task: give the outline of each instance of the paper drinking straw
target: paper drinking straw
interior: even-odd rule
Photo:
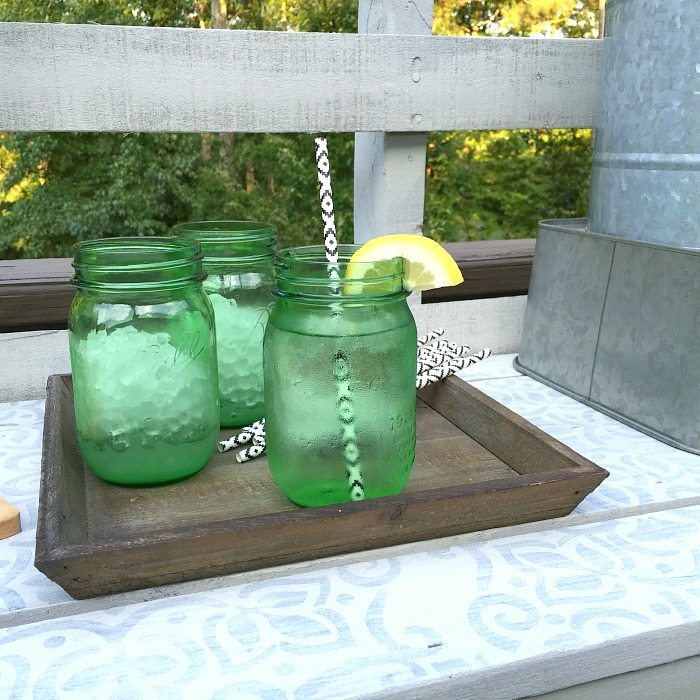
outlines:
[[[424,388],[430,384],[435,383],[444,379],[460,370],[465,368],[490,356],[491,352],[488,348],[469,356],[450,360],[444,364],[427,370],[427,371],[418,375],[416,381],[416,388],[420,389]]]
[[[334,209],[331,180],[329,156],[326,138],[315,138],[317,173],[321,213],[324,226],[324,246],[326,258],[329,264],[328,269],[330,278],[336,280],[340,277],[337,264],[338,260],[338,244],[334,216]],[[339,294],[339,289],[334,291]]]
[[[424,346],[418,349],[418,360],[433,365],[441,364],[450,359],[455,359],[467,356],[470,351],[470,347],[465,345],[463,346],[458,346],[452,343],[448,343],[438,347],[434,345]]]
[[[350,373],[346,355],[340,351],[334,360],[334,378],[336,382],[338,414],[341,420],[343,429],[342,441],[346,463],[346,474],[351,491],[351,499],[358,500],[364,499],[364,488],[355,431],[354,411],[349,383]],[[441,346],[447,348],[442,354],[425,345],[430,334],[419,338],[416,388],[420,389],[444,379],[460,370],[486,358],[492,354],[488,348],[467,357],[469,346],[440,341]],[[263,454],[266,448],[265,433],[265,418],[243,428],[239,434],[218,444],[218,451],[224,452],[238,446],[249,445],[236,455],[238,463],[246,462]],[[444,332],[441,328],[430,332],[433,340]],[[422,339],[424,344],[420,345]]]
[[[349,386],[350,368],[347,356],[340,349],[335,356],[333,364],[333,373],[336,386],[338,414],[342,424],[342,440],[346,474],[349,490],[350,499],[354,501],[363,500],[365,496],[359,450],[357,445],[354,406]],[[339,280],[337,233],[335,227],[329,156],[326,138],[315,138],[316,159],[322,219],[324,224],[324,247],[326,259],[328,263],[328,273],[331,280]],[[339,284],[332,286],[333,293],[340,294],[342,289]]]
[[[350,498],[354,501],[363,500],[365,495],[359,449],[356,440],[355,417],[352,395],[349,385],[350,371],[347,356],[342,351],[338,351],[335,356],[333,370],[337,393],[337,405],[338,415],[342,424],[342,434],[343,454],[345,461],[346,475],[349,487]]]
[[[245,445],[251,442],[254,443],[237,453],[236,458],[237,462],[242,463],[258,457],[263,454],[266,448],[265,435],[265,420],[264,418],[248,426],[243,427],[239,434],[227,440],[219,442],[217,448],[219,452],[225,452],[235,447]]]
[[[261,435],[264,441],[264,428],[265,420],[264,418],[248,426],[246,426],[240,430],[239,434],[223,441],[220,441],[217,448],[219,452],[225,452],[237,446],[241,446],[255,440],[256,436]]]
[[[236,459],[238,463],[242,463],[258,457],[265,451],[266,447],[265,443],[260,444],[254,444],[247,447],[236,455]]]
[[[449,350],[456,351],[460,346],[452,342],[445,340],[441,339],[425,345],[420,348],[421,352],[432,350],[440,352],[444,352]]]
[[[265,420],[264,418],[252,424],[251,428],[252,436],[252,443],[257,444],[265,443]]]
[[[458,359],[467,356],[469,352],[466,352],[458,356],[447,355],[439,353],[422,354],[418,356],[417,363],[417,372],[421,373],[432,367],[435,367],[445,363],[453,359]]]
[[[221,453],[226,452],[235,447],[238,446],[237,437],[238,436],[234,436],[230,438],[219,442],[217,446],[217,450]]]
[[[430,356],[419,356],[417,363],[417,374],[421,374],[431,369],[447,363],[451,360],[460,358],[449,357],[444,355],[434,354]]]
[[[467,367],[474,363],[485,359],[491,355],[490,349],[486,348],[476,353],[466,357],[451,359],[448,364],[452,368],[458,371]]]
[[[439,327],[430,331],[426,334],[418,338],[417,341],[419,347],[425,345],[438,338],[444,334],[444,328]]]
[[[463,357],[469,354],[470,346],[465,345],[459,346],[452,343],[447,343],[444,345],[440,345],[436,347],[430,346],[424,346],[420,348],[419,353],[421,356],[435,354],[447,357]]]
[[[458,346],[452,344],[448,344],[452,346],[439,351],[430,346],[422,346],[418,348],[417,369],[418,374],[424,373],[429,369],[443,364],[451,359],[461,358],[467,356],[470,351],[470,347],[466,345]]]

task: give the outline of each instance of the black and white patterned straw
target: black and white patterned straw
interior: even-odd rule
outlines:
[[[436,328],[418,339],[418,361],[416,383],[416,389],[422,389],[429,385],[440,381],[471,365],[490,356],[490,349],[485,349],[468,357],[469,346],[461,346],[442,340],[428,344],[444,334],[444,329]],[[343,419],[352,415],[352,398],[349,388],[349,364],[345,364],[347,358],[342,352],[340,359],[337,355],[334,362],[334,376],[338,393],[338,412],[343,425],[343,433],[342,440],[345,458],[355,470],[345,469],[351,489],[360,489],[364,492],[359,461],[359,451],[353,449],[356,445],[355,425],[353,420],[348,421]],[[237,446],[248,445],[245,449],[238,452],[235,458],[240,464],[263,454],[266,446],[265,437],[265,420],[261,419],[250,426],[241,429],[239,435],[220,442],[218,448],[220,452],[225,452]],[[448,350],[443,353],[434,350],[439,345]]]
[[[239,451],[236,455],[237,462],[242,463],[260,456],[264,453],[266,448],[265,431],[265,420],[264,418],[248,426],[244,427],[238,435],[226,440],[219,442],[217,448],[219,452],[225,452],[235,447],[247,445],[243,450]]]
[[[435,351],[424,348],[419,349],[417,367],[417,373],[420,374],[433,367],[444,364],[450,360],[465,357],[470,353],[470,346],[465,345],[463,346],[458,346],[454,349],[449,349],[443,352]]]
[[[342,425],[342,434],[343,454],[350,498],[352,501],[364,500],[365,492],[356,433],[354,406],[349,386],[350,366],[347,356],[340,350],[336,353],[333,363],[333,369],[337,398],[336,408]],[[315,138],[316,157],[321,213],[324,225],[324,247],[326,259],[328,263],[328,272],[330,280],[340,280],[338,262],[338,244],[334,216],[329,156],[326,138]],[[333,294],[341,294],[340,283],[332,286]]]
[[[333,279],[339,279],[338,258],[338,243],[334,215],[334,209],[328,147],[326,138],[315,138],[317,173],[321,212],[324,228],[324,247],[326,259],[329,264],[329,276]]]
[[[342,424],[342,435],[343,455],[345,463],[346,475],[349,487],[350,499],[354,501],[363,500],[365,495],[359,449],[357,445],[357,440],[355,422],[355,415],[352,394],[349,386],[350,374],[350,366],[346,354],[340,350],[335,354],[333,372],[337,393],[337,412]]]
[[[262,455],[265,451],[266,447],[266,443],[264,441],[260,443],[248,446],[235,455],[237,462],[241,463],[249,461]]]
[[[417,343],[419,347],[426,345],[430,343],[443,335],[445,331],[444,328],[438,327],[421,336],[417,339]]]
[[[485,349],[477,353],[465,357],[450,359],[445,363],[426,370],[426,371],[417,375],[416,384],[416,389],[422,389],[431,384],[439,381],[488,357],[491,353],[490,349]]]

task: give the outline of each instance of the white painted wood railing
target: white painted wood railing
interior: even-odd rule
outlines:
[[[0,23],[0,131],[241,132],[422,132],[434,130],[581,127],[593,125],[601,43],[595,40],[554,40],[519,38],[477,38],[333,34],[157,28],[119,26]]]
[[[395,231],[420,233],[423,217],[426,132],[436,130],[589,127],[594,125],[600,70],[602,41],[578,39],[557,39],[442,37],[431,35],[433,0],[360,0],[358,35],[18,23],[0,23],[0,131],[233,132],[355,132],[355,241]],[[419,326],[446,325],[453,339],[503,352],[517,351],[525,305],[524,296],[413,306]],[[47,371],[66,371],[65,331],[51,331],[56,337],[47,348],[47,334],[4,334],[0,339],[7,376],[0,376],[0,400],[40,395]],[[13,368],[32,365],[38,369],[18,374]]]

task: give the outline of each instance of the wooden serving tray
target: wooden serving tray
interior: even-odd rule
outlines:
[[[288,502],[273,483],[264,457],[238,465],[233,451],[215,455],[200,473],[179,483],[149,488],[119,487],[102,482],[85,467],[77,446],[70,375],[53,375],[48,379],[35,566],[76,598],[82,598],[243,571],[566,515],[609,474],[455,376],[421,391],[418,406],[418,439],[415,465],[406,490],[398,496],[313,508],[300,508]]]

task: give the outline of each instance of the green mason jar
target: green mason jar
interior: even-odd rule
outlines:
[[[174,481],[190,476],[202,468],[215,449],[218,435],[218,391],[212,309],[202,289],[203,275],[198,242],[146,237],[87,241],[76,245],[74,259],[76,294],[69,313],[69,339],[78,444],[85,463],[96,475],[109,482],[127,485],[150,485]]]
[[[203,286],[214,308],[218,362],[220,403],[220,422],[222,427],[242,427],[261,419],[264,414],[262,347],[264,331],[274,299],[272,292],[274,281],[273,257],[276,240],[276,231],[267,224],[259,222],[230,221],[180,223],[172,230],[177,236],[200,241],[204,257],[203,266],[207,276]]]
[[[344,279],[347,262],[356,246],[339,246],[339,281],[331,280],[322,245],[281,251],[276,260],[276,300],[265,332],[264,353],[267,456],[273,478],[285,496],[300,506],[315,506],[397,494],[404,488],[413,464],[415,448],[416,402],[416,327],[402,288],[403,260],[398,258],[383,263],[380,276]]]

